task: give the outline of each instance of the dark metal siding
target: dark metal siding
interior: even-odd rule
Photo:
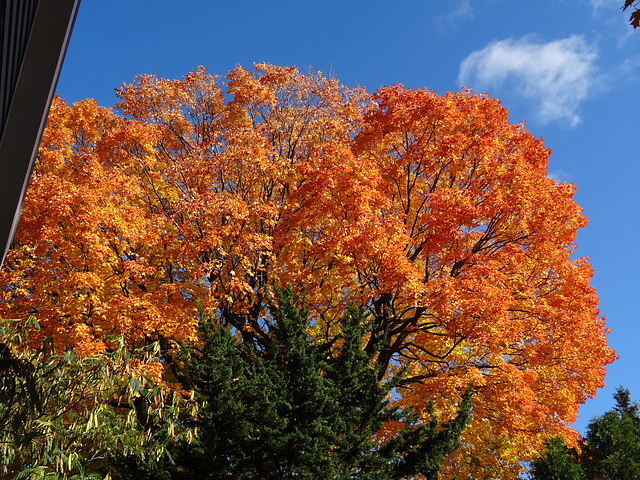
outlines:
[[[0,15],[0,49],[1,55],[0,76],[0,133],[4,128],[14,91],[17,83],[29,36],[39,0],[2,0]]]

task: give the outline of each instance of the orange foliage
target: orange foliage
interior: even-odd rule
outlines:
[[[23,317],[35,312],[43,326],[42,335],[53,335],[57,343],[88,355],[108,349],[107,335],[124,333],[132,344],[158,339],[165,343],[193,335],[198,302],[220,322],[234,326],[247,338],[259,342],[265,333],[260,321],[272,284],[302,288],[321,333],[332,335],[334,322],[348,304],[366,305],[376,324],[366,348],[380,350],[379,360],[391,371],[400,364],[411,364],[399,401],[420,406],[433,397],[437,410],[446,416],[469,383],[477,389],[472,421],[463,438],[464,446],[445,465],[446,477],[518,479],[519,461],[527,460],[548,434],[576,435],[569,427],[581,402],[603,384],[604,367],[616,357],[606,343],[604,320],[599,314],[588,261],[573,257],[576,231],[587,223],[573,197],[575,187],[546,177],[549,151],[521,125],[510,125],[505,111],[496,100],[467,91],[440,96],[428,91],[389,87],[370,95],[318,75],[303,75],[295,69],[258,64],[254,73],[236,67],[224,82],[201,69],[173,82],[144,75],[120,89],[116,112],[86,100],[70,106],[58,99],[54,101],[15,241],[0,277],[3,286],[0,316]]]

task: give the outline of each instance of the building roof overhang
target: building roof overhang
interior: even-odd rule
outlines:
[[[42,134],[79,6],[81,0],[2,0],[0,23],[0,46],[2,58],[0,77],[0,244],[3,263],[12,242]]]

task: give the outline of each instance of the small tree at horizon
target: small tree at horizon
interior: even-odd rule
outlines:
[[[630,391],[619,386],[614,395],[616,403],[613,409],[600,416],[594,417],[588,425],[584,440],[576,448],[568,448],[560,438],[551,439],[547,444],[543,455],[533,463],[533,480],[629,480],[640,479],[640,418],[638,414],[638,403],[630,401]]]

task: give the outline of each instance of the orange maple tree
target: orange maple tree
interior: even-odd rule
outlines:
[[[198,303],[223,324],[232,326],[248,340],[260,343],[267,336],[262,318],[273,286],[303,289],[319,335],[335,335],[336,321],[348,305],[363,305],[375,324],[365,348],[380,352],[377,360],[389,374],[405,364],[410,368],[398,392],[398,402],[423,408],[425,399],[434,399],[437,411],[446,418],[470,383],[476,391],[471,423],[463,437],[464,446],[447,460],[446,477],[518,479],[521,461],[529,459],[549,435],[577,436],[570,426],[580,404],[602,386],[606,365],[616,357],[607,344],[587,259],[575,257],[575,235],[587,222],[572,197],[576,187],[546,177],[549,151],[521,125],[509,124],[507,111],[494,99],[467,91],[442,95],[395,86],[382,88],[371,95],[316,74],[303,74],[294,69],[258,64],[253,73],[237,67],[224,81],[200,69],[177,81],[142,75],[120,89],[115,112],[87,99],[70,106],[58,98],[54,101],[15,240],[0,277],[2,288],[1,316],[15,318],[35,314],[43,326],[40,335],[52,335],[58,345],[89,355],[108,349],[110,334],[124,334],[133,345],[156,340],[169,349],[172,341],[193,337]]]

